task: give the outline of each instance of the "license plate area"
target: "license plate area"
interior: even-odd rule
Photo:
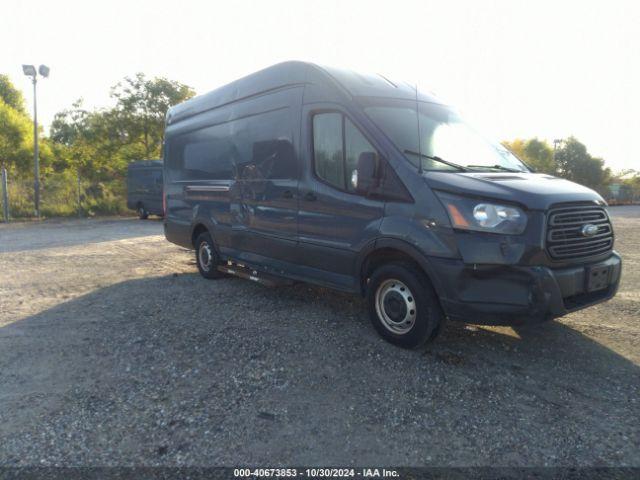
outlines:
[[[587,269],[587,291],[592,292],[604,289],[608,287],[610,283],[611,267],[607,265],[603,265],[599,266],[594,266]]]

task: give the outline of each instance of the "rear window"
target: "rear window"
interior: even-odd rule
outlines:
[[[154,169],[142,167],[137,167],[135,168],[130,168],[129,171],[128,176],[130,184],[137,185],[149,185],[155,183],[162,183],[162,171],[156,168]]]

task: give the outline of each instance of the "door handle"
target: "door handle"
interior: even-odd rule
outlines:
[[[304,199],[308,201],[315,201],[317,198],[315,194],[316,193],[309,191],[311,192],[307,192],[304,196]]]
[[[285,190],[283,193],[283,198],[288,199],[289,199],[293,198],[293,194],[291,190]]]

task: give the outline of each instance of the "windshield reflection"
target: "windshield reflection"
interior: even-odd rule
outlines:
[[[417,168],[422,161],[422,170],[461,171],[455,166],[461,166],[470,171],[504,171],[527,172],[530,170],[523,163],[501,144],[488,140],[469,125],[451,108],[443,105],[424,102],[418,102],[420,115],[416,115],[416,102],[403,100],[384,100],[363,107],[366,113],[385,133]],[[420,132],[418,137],[418,123]],[[438,161],[436,158],[447,162]]]

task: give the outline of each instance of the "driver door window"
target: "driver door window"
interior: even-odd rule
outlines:
[[[355,189],[351,183],[351,177],[353,172],[357,167],[358,158],[362,152],[375,152],[376,150],[353,123],[341,113],[332,112],[313,115],[314,170],[317,177],[338,189],[354,193]]]

